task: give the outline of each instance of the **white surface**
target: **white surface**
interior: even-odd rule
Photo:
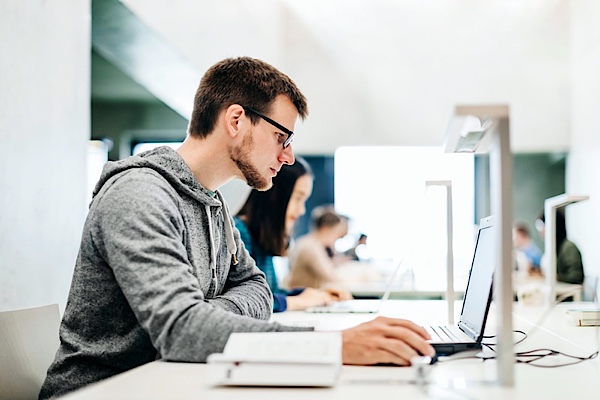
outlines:
[[[600,392],[600,381],[598,377],[600,362],[596,359],[568,367],[554,368],[538,368],[522,364],[515,365],[515,388],[501,388],[495,382],[496,362],[473,359],[442,360],[430,368],[429,384],[421,388],[415,385],[415,372],[412,368],[380,367],[360,367],[344,366],[338,384],[334,388],[320,389],[264,388],[230,388],[214,386],[215,378],[213,369],[207,364],[197,364],[154,362],[76,392],[65,398],[72,400],[118,398],[160,399],[166,398],[189,399],[249,400],[322,398],[347,400],[358,399],[441,398],[492,399],[562,399],[566,398],[597,399]],[[564,313],[571,305],[558,305],[543,321],[544,309],[515,306],[514,328],[529,332],[529,338],[516,347],[521,351],[545,347],[579,356],[588,356],[598,349],[598,328],[577,328]],[[445,301],[389,301],[383,311],[383,315],[409,318],[424,324],[436,324],[445,320]],[[274,319],[283,322],[302,324],[315,321],[321,324],[336,325],[340,328],[354,325],[374,317],[354,315],[310,315],[300,312],[286,312],[275,315]],[[495,330],[495,315],[492,307],[487,333],[493,334]],[[554,357],[543,362],[548,364],[572,361],[561,357]]]
[[[85,200],[87,148],[90,132],[90,1],[59,2],[40,0],[2,2],[0,16],[0,190],[0,310],[37,306],[41,304],[58,303],[63,308],[66,301],[86,210]]]
[[[600,80],[597,75],[600,68],[600,2],[591,0],[577,0],[569,2],[570,56],[570,110],[571,114],[569,130],[570,134],[570,149],[566,173],[566,192],[590,194],[590,200],[576,206],[567,208],[567,228],[569,237],[581,250],[586,275],[600,276],[600,247],[597,242],[600,235],[600,224],[595,222],[600,220],[600,179],[598,179],[600,167],[600,122],[598,115],[598,104],[600,104]]]
[[[0,312],[0,400],[27,399],[37,399],[48,368],[53,360],[59,345],[59,338],[58,333],[60,321],[59,309],[57,304],[33,308]]]

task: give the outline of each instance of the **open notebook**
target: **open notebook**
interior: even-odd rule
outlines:
[[[373,301],[371,300],[349,300],[332,303],[326,306],[314,307],[308,308],[304,311],[315,313],[378,313],[381,307],[382,303],[386,301],[390,296],[394,280],[398,273],[402,264],[402,260],[400,260],[395,268],[394,272],[390,276],[387,282],[385,291],[381,299]]]
[[[441,356],[453,354],[462,351],[480,349],[493,292],[493,277],[496,266],[494,229],[492,223],[492,217],[488,217],[481,220],[471,268],[465,294],[460,318],[457,326],[433,326],[425,327],[432,337],[431,344],[436,350],[437,355]]]

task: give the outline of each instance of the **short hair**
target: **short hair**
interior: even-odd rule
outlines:
[[[330,227],[338,225],[342,220],[347,218],[337,213],[332,205],[322,205],[314,208],[311,214],[311,218],[314,228],[319,229],[323,227]]]
[[[189,135],[197,137],[207,137],[213,130],[220,112],[233,104],[237,104],[254,109],[263,114],[268,114],[277,96],[282,94],[288,97],[296,108],[301,118],[305,119],[308,114],[307,101],[293,81],[286,75],[264,61],[248,57],[227,58],[210,67],[202,78],[194,98],[194,106],[188,130]],[[260,118],[253,113],[249,113],[252,124],[257,124]]]
[[[268,191],[261,191],[253,189],[238,214],[245,217],[245,221],[253,241],[255,245],[267,253],[279,256],[283,256],[287,250],[289,238],[285,228],[285,218],[288,205],[296,183],[299,178],[305,175],[313,176],[310,166],[302,157],[296,156],[294,165],[283,165],[279,172],[273,179],[273,185]]]
[[[514,223],[514,229],[522,234],[527,237],[531,237],[530,231],[528,226],[525,222],[521,221],[518,221]]]

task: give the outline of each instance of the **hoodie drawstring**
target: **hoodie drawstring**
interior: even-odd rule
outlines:
[[[237,246],[234,239],[233,228],[233,221],[230,215],[228,207],[220,192],[216,192],[218,197],[221,202],[224,215],[224,223],[227,243],[227,247],[232,257],[232,264],[237,266],[238,262],[236,257],[237,251]]]
[[[216,266],[217,256],[217,251],[215,242],[214,238],[212,216],[211,210],[209,205],[205,205],[205,209],[208,219],[209,230],[210,248],[210,259],[211,277],[213,282],[214,290],[213,296],[216,296],[217,292],[217,285],[218,283]]]
[[[232,258],[232,264],[237,266],[238,262],[236,255],[237,251],[237,246],[234,239],[232,220],[230,216],[228,207],[226,203],[219,192],[216,192],[219,199],[222,205],[224,224],[227,246]],[[218,282],[216,265],[217,261],[217,248],[213,235],[214,235],[211,209],[209,205],[205,205],[205,210],[208,218],[209,228],[209,235],[211,247],[210,261],[211,271],[211,276],[215,289],[214,295],[217,295],[217,286]]]

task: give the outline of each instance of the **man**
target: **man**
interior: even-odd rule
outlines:
[[[336,241],[346,235],[348,230],[348,218],[335,212],[333,206],[325,205],[314,208],[311,214],[312,229],[309,233],[299,237],[290,252],[289,259],[290,271],[285,281],[285,285],[290,288],[301,287],[326,288],[337,282],[341,279],[338,275],[335,268],[338,257],[333,250]]]
[[[272,298],[264,277],[241,243],[228,209],[217,189],[234,178],[242,179],[255,189],[267,190],[281,166],[295,162],[290,144],[296,119],[307,115],[306,100],[290,78],[263,61],[242,57],[222,61],[210,68],[200,82],[186,140],[176,152],[164,147],[106,165],[96,188],[84,229],[67,305],[60,330],[61,344],[39,396],[43,399],[60,395],[159,358],[172,361],[204,362],[209,354],[222,351],[231,332],[238,331],[287,331],[308,329],[267,322],[271,314]],[[353,364],[371,364],[379,362],[406,364],[415,354],[434,354],[423,329],[407,321],[382,318],[343,332],[343,362]]]
[[[540,274],[541,269],[540,268],[542,253],[531,237],[529,229],[525,222],[517,221],[513,227],[513,242],[515,250],[523,254],[527,262],[527,265],[525,269],[529,274]]]

